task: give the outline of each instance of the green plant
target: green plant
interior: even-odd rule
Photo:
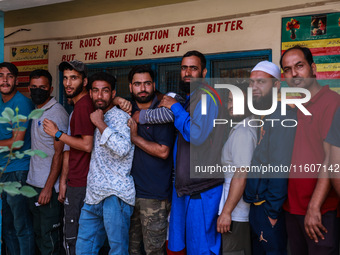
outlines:
[[[7,123],[12,127],[7,127],[7,130],[12,131],[14,135],[14,141],[18,135],[19,131],[24,131],[27,129],[21,124],[32,119],[37,119],[41,117],[44,111],[43,109],[38,109],[34,110],[30,113],[28,117],[19,114],[19,109],[20,108],[16,107],[15,112],[10,108],[6,107],[2,113],[0,119],[1,124]],[[9,158],[8,159],[5,166],[0,166],[0,178],[4,172],[12,159],[22,159],[26,155],[32,156],[36,155],[42,158],[47,157],[47,154],[39,150],[33,150],[29,149],[22,152],[15,150],[23,147],[24,141],[19,140],[14,142],[13,143],[10,149],[8,146],[0,146],[0,153],[7,152],[9,154],[5,156]],[[21,194],[28,197],[32,197],[38,194],[32,187],[26,185],[22,186],[19,182],[0,182],[0,194],[4,191],[11,195],[16,195]]]

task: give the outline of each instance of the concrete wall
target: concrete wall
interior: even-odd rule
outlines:
[[[281,19],[284,17],[325,13],[340,11],[340,5],[339,1],[322,0],[311,2],[307,0],[291,0],[281,1],[263,0],[259,1],[245,0],[234,1],[216,0],[200,0],[177,4],[103,15],[56,22],[40,23],[8,28],[4,29],[6,35],[21,28],[30,29],[30,31],[18,33],[5,39],[4,60],[10,60],[10,48],[16,46],[42,44],[49,43],[49,56],[48,67],[54,78],[58,79],[57,65],[63,60],[77,59],[89,63],[95,63],[171,57],[183,55],[187,50],[196,49],[206,54],[211,54],[266,49],[271,49],[273,53],[273,62],[279,64],[281,44]],[[138,37],[138,42],[130,41],[134,35]],[[155,38],[156,32],[160,38]]]

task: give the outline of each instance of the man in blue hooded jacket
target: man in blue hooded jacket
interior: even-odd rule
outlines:
[[[287,181],[288,173],[280,170],[277,172],[265,172],[265,169],[281,169],[290,165],[291,158],[295,135],[296,128],[281,125],[282,119],[291,119],[296,120],[296,111],[287,105],[287,116],[281,116],[281,105],[278,101],[277,109],[271,114],[262,118],[263,126],[259,129],[258,144],[254,152],[248,177],[244,197],[245,202],[251,203],[249,217],[252,233],[253,253],[258,255],[265,254],[287,254],[287,237],[282,206],[287,196]],[[253,101],[254,108],[258,110],[266,110],[270,108],[273,102],[272,93],[274,88],[280,89],[280,71],[279,67],[272,63],[267,61],[262,61],[255,66],[250,75],[250,87],[252,87]],[[269,121],[273,119],[277,120],[275,122]],[[259,171],[252,171],[255,169]]]

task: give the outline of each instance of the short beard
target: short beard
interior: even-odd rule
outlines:
[[[64,89],[66,97],[67,98],[73,98],[79,95],[83,90],[83,83],[78,87],[77,87],[73,93],[69,95],[66,93],[65,88]]]
[[[189,94],[191,92],[191,88],[193,89],[197,87],[198,87],[201,82],[195,81],[193,84],[192,80],[193,81],[197,79],[202,79],[203,77],[202,71],[200,75],[200,76],[196,78],[191,78],[193,79],[189,82],[184,82],[181,78],[180,83],[180,89],[187,94]]]
[[[144,97],[140,97],[137,95],[133,93],[132,94],[132,98],[139,103],[143,104],[146,103],[150,102],[154,97],[155,93],[153,90],[153,92],[148,95],[149,96]]]
[[[272,94],[272,90],[270,93],[263,97],[256,100],[253,99],[253,105],[256,110],[267,110],[271,108],[273,101]]]
[[[5,93],[1,92],[2,95],[11,95],[15,89],[15,85],[13,85],[10,90],[10,91]]]
[[[243,116],[245,115],[233,115],[232,117],[231,115],[231,119],[234,123],[239,122],[240,122],[247,117]]]
[[[182,80],[181,79],[179,86],[180,84],[180,88],[184,93],[189,94],[190,92],[190,82],[185,82]]]
[[[108,106],[111,106],[112,101],[106,102],[105,102],[101,100],[98,100],[94,102],[94,105],[96,109],[100,109],[104,111],[110,107]],[[106,104],[104,104],[101,106],[97,106],[96,103],[97,101],[101,101],[105,103]]]

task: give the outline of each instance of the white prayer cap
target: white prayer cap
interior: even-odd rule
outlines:
[[[280,69],[278,66],[271,62],[267,61],[261,61],[253,68],[251,72],[256,71],[262,71],[269,74],[279,80],[281,79],[281,74]]]

